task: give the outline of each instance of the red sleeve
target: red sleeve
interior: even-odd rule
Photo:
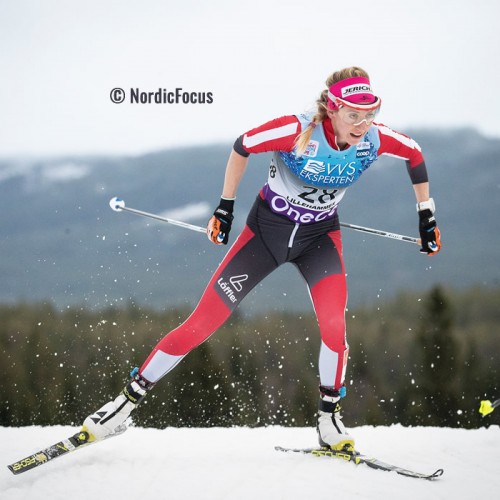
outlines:
[[[380,124],[376,124],[379,133],[380,145],[378,152],[379,156],[384,154],[406,160],[407,168],[408,173],[413,184],[428,182],[428,175],[424,159],[420,147],[417,142],[405,135],[395,131],[384,125]]]
[[[241,155],[246,157],[253,153],[259,153],[271,151],[291,151],[295,144],[295,140],[301,132],[301,124],[297,117],[293,115],[288,115],[272,120],[257,127],[241,135],[236,141],[234,145],[234,150]]]
[[[379,133],[380,141],[380,147],[378,153],[379,156],[385,154],[401,158],[410,162],[411,168],[416,167],[421,164],[424,160],[420,147],[417,142],[405,135],[395,131],[384,125],[380,124],[376,124]]]

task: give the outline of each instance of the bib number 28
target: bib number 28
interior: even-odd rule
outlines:
[[[298,197],[311,204],[315,204],[317,203],[325,205],[333,202],[335,198],[335,194],[337,193],[338,189],[327,190],[329,189],[321,189],[308,186],[304,186],[305,191],[298,195]]]

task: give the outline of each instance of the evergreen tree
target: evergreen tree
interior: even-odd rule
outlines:
[[[419,424],[446,426],[455,426],[457,411],[459,411],[459,390],[461,374],[459,356],[460,358],[459,346],[453,330],[453,315],[452,308],[444,291],[440,286],[436,286],[429,293],[425,303],[424,312],[417,335],[417,340],[416,344],[419,348],[421,357],[420,372],[416,387],[420,395],[420,404],[416,405],[413,412]],[[418,410],[418,416],[414,412]]]
[[[348,339],[352,348],[347,377],[348,394],[344,406],[345,421],[349,426],[370,424],[443,425],[468,428],[497,423],[499,412],[483,419],[478,412],[480,399],[496,399],[500,396],[498,325],[500,318],[500,289],[479,288],[457,292],[436,287],[422,301],[420,293],[409,293],[395,300],[349,312]],[[76,308],[60,311],[47,304],[0,305],[0,425],[29,425],[78,424],[100,404],[114,396],[123,388],[130,370],[141,363],[160,338],[188,315],[186,310],[154,311],[128,304],[126,308],[98,311]],[[264,316],[240,317],[236,314],[211,338],[187,357],[141,404],[134,417],[139,426],[150,426],[313,425],[317,402],[319,334],[314,314],[298,315],[277,311]]]

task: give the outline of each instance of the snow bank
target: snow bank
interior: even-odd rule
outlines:
[[[76,432],[73,427],[47,427],[0,428],[0,440],[4,465],[0,470],[1,500],[24,500],[28,498],[43,498],[71,500],[226,499],[280,499],[341,498],[426,500],[437,499],[463,499],[476,497],[480,492],[496,494],[500,489],[499,460],[500,428],[496,426],[474,430],[439,428],[370,427],[366,426],[351,429],[360,450],[388,462],[423,472],[432,472],[438,468],[444,468],[445,476],[433,482],[408,478],[337,460],[279,453],[273,450],[275,445],[298,447],[313,446],[317,443],[314,429],[272,427],[252,429],[246,428],[177,429],[169,428],[163,430],[131,428],[124,435],[63,457],[16,477],[4,466]]]

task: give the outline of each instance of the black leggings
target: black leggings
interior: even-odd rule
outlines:
[[[318,321],[322,341],[320,353],[319,371],[321,385],[338,388],[343,384],[348,351],[345,335],[345,309],[347,298],[345,274],[342,253],[341,235],[337,218],[305,225],[294,223],[284,216],[273,213],[265,201],[258,197],[248,216],[247,224],[215,272],[195,310],[185,322],[165,336],[157,345],[141,368],[140,373],[147,380],[155,382],[167,373],[190,351],[204,341],[223,324],[244,297],[263,279],[282,264],[289,262],[296,266],[307,284]]]

